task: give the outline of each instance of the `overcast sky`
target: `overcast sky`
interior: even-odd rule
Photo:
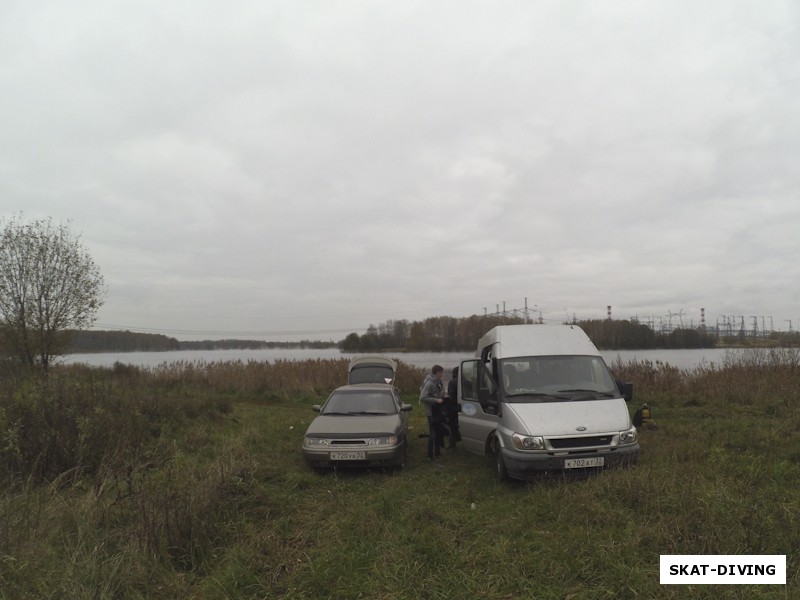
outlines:
[[[610,304],[615,318],[666,319],[699,325],[701,306],[710,325],[731,314],[785,331],[800,324],[800,4],[791,0],[751,1],[314,1],[4,0],[0,4],[0,215],[69,222],[102,270],[108,290],[96,327],[160,332],[183,339],[241,337],[336,339],[387,320],[469,315],[530,306],[548,322],[605,317]]]

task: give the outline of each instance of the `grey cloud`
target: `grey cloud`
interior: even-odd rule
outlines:
[[[797,319],[798,179],[794,162],[800,125],[798,8],[791,2],[702,3],[484,3],[356,2],[331,8],[327,3],[247,2],[224,8],[212,2],[136,3],[6,3],[0,10],[0,111],[13,117],[0,123],[0,212],[70,219],[95,254],[110,287],[100,322],[166,330],[260,331],[362,328],[382,320],[480,312],[505,300],[519,308],[526,296],[550,319],[603,316],[608,303],[618,317],[671,311],[764,314]]]

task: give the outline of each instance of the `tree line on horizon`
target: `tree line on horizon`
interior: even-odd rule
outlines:
[[[348,352],[365,352],[394,350],[444,352],[474,352],[478,340],[494,326],[524,324],[523,319],[518,317],[490,316],[473,316],[463,318],[447,317],[431,317],[422,321],[392,320],[376,325],[370,325],[365,334],[351,333],[338,345],[342,350]],[[713,333],[695,329],[676,329],[668,334],[658,333],[646,325],[632,321],[607,319],[579,321],[573,323],[583,329],[597,347],[605,350],[646,349],[711,348],[717,344],[717,336]]]
[[[355,353],[395,351],[400,352],[473,352],[481,336],[495,326],[523,324],[523,319],[516,317],[474,315],[469,317],[430,317],[421,321],[391,320],[375,325],[370,325],[364,334],[351,333],[338,342],[331,341],[305,340],[298,342],[280,342],[238,339],[183,341],[162,334],[142,333],[127,331],[106,331],[94,330],[69,332],[73,338],[66,353],[92,353],[154,351],[295,348],[338,348],[342,351]],[[720,337],[713,331],[706,331],[701,328],[677,328],[669,333],[660,333],[641,323],[625,320],[582,320],[573,323],[583,329],[598,348],[608,350],[675,349],[710,348],[720,345],[747,346],[751,339],[740,335]],[[800,345],[800,333],[776,333],[766,342],[787,347]]]
[[[71,342],[66,353],[146,352],[151,351],[206,350],[283,348],[326,348],[337,347],[334,341],[315,341],[305,340],[298,342],[280,342],[234,339],[190,341],[180,341],[175,338],[160,334],[133,332],[129,331],[85,330],[85,331],[71,331]]]

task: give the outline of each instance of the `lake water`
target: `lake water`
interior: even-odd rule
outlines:
[[[61,363],[84,363],[89,365],[110,367],[116,362],[144,367],[154,367],[164,363],[182,362],[213,362],[246,361],[306,360],[350,358],[356,355],[342,353],[337,349],[291,349],[271,348],[266,349],[194,350],[175,351],[81,354],[67,355],[61,359]],[[681,369],[690,370],[701,364],[713,363],[718,365],[723,363],[727,353],[737,351],[722,349],[688,349],[684,350],[618,350],[600,352],[610,366],[619,359],[624,363],[635,361],[646,361],[667,363]],[[389,353],[388,355],[405,363],[425,368],[440,364],[447,370],[472,357],[472,353]]]

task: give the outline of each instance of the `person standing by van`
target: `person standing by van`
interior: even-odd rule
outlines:
[[[457,442],[461,440],[459,431],[458,418],[459,407],[457,398],[459,367],[455,367],[452,371],[451,378],[448,383],[447,392],[443,406],[449,430],[449,442],[448,446],[450,450],[455,450]]]
[[[443,444],[443,440],[440,433],[442,416],[443,390],[443,385],[442,381],[443,373],[443,367],[435,364],[432,368],[431,373],[427,375],[421,387],[419,399],[423,406],[429,425],[428,446],[427,450],[428,458],[432,460],[436,456],[440,456],[440,449]]]

